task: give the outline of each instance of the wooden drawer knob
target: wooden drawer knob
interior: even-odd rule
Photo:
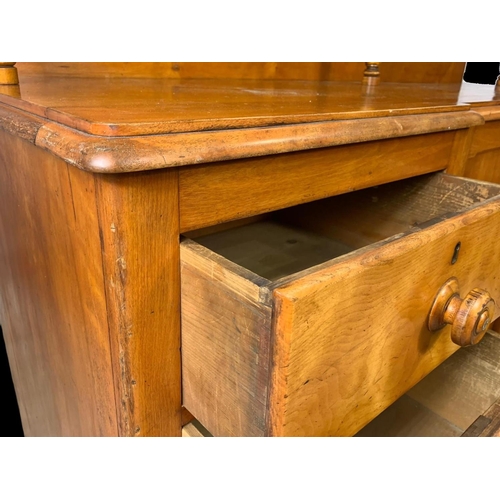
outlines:
[[[452,325],[451,334],[452,341],[458,345],[465,346],[477,344],[482,339],[494,317],[495,302],[487,291],[477,288],[470,291],[464,299],[460,298],[458,279],[450,278],[441,288],[433,302],[428,321],[428,329],[432,332],[440,330],[448,324]]]

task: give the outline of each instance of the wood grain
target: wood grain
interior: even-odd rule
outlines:
[[[181,231],[183,232],[311,201],[426,173],[445,169],[448,164],[454,140],[454,132],[444,132],[436,134],[389,140],[270,156],[255,159],[180,169],[180,191]]]
[[[259,286],[246,279],[238,273],[238,266],[225,265],[225,260],[188,239],[181,246],[182,268],[182,349],[183,405],[213,434],[219,436],[261,436],[265,434],[269,362],[271,308],[258,302]],[[203,259],[203,267],[197,264]],[[242,268],[243,275],[249,275]],[[241,287],[243,280],[248,281]]]
[[[470,178],[482,180],[495,183],[500,183],[500,120],[500,110],[488,108],[476,108],[488,121],[483,127],[474,127],[468,130],[469,140],[471,145],[468,151],[463,151],[462,161],[463,167],[462,175]],[[497,321],[492,328],[497,331],[500,331],[500,321]]]
[[[25,436],[110,436],[118,433],[106,304],[103,286],[103,272],[93,176],[68,165],[24,140],[0,131],[0,302],[0,317],[19,403]]]
[[[469,128],[460,130],[456,132],[449,163],[447,167],[446,172],[452,175],[461,176],[465,176],[466,165],[468,160],[472,142],[477,125]]]
[[[177,171],[164,170],[159,172],[96,177],[97,202],[101,232],[102,256],[110,330],[111,352],[115,368],[114,373],[120,435],[131,436],[179,436],[181,432],[180,327],[179,235]]]
[[[467,437],[490,436],[495,435],[500,424],[500,407],[495,398],[498,393],[500,374],[499,368],[500,338],[495,332],[488,332],[483,342],[479,345],[459,350],[359,432],[357,436],[376,436],[387,437],[391,436],[426,437],[462,436]]]
[[[271,414],[271,433],[277,435],[352,435],[455,351],[447,328],[438,334],[430,334],[425,325],[429,307],[444,279],[455,275],[467,290],[476,286],[489,289],[498,302],[500,295],[500,288],[496,280],[499,255],[495,243],[500,235],[499,200],[490,202],[429,228],[351,257],[344,257],[274,292],[276,304],[275,321],[276,342],[274,355],[270,410]],[[450,255],[457,241],[462,241],[463,254],[455,265],[450,265]]]
[[[352,247],[334,239],[323,236],[315,232],[298,228],[292,224],[287,225],[277,221],[272,217],[267,220],[262,220],[221,232],[202,236],[196,238],[197,243],[206,247],[234,263],[268,280],[274,281],[319,264],[352,251]]]
[[[500,120],[487,122],[483,127],[475,128],[471,147],[469,153],[469,157],[474,157],[479,154],[500,149]]]
[[[465,128],[483,123],[482,116],[473,112],[458,112],[446,114],[422,115],[395,118],[389,117],[360,120],[348,120],[340,122],[326,122],[252,129],[205,132],[190,134],[169,134],[153,136],[120,138],[95,137],[49,122],[39,129],[36,136],[36,145],[57,155],[69,163],[85,170],[107,173],[158,169],[167,167],[189,165],[317,148],[414,135]]]
[[[125,77],[142,78],[226,78],[259,79],[330,80],[339,81],[359,81],[363,76],[364,63],[356,62],[227,62],[223,63],[171,62],[157,62],[141,63],[125,62],[77,63],[73,62],[47,63],[26,63],[18,63],[21,72],[25,74],[33,73],[54,76],[121,78]],[[466,63],[455,62],[386,62],[381,64],[384,82],[460,83]]]
[[[188,240],[183,243],[182,265],[183,323],[183,360],[190,365],[184,388],[184,405],[215,435],[247,435],[256,418],[260,425],[251,428],[252,435],[352,435],[458,349],[451,341],[449,329],[431,335],[427,328],[427,317],[437,290],[448,277],[456,275],[464,289],[484,287],[498,300],[500,291],[497,275],[498,250],[493,243],[500,233],[499,186],[438,174],[353,193],[301,207],[305,220],[294,220],[298,207],[269,216],[270,220],[284,220],[346,245],[343,256],[281,278],[269,265],[282,266],[280,259],[260,263],[260,229],[270,222],[254,219],[248,227],[240,226],[196,238],[214,251]],[[259,323],[257,312],[267,305],[272,307],[274,330],[270,335],[268,321]],[[351,233],[365,233],[358,241],[340,228],[339,221],[351,226]],[[269,245],[281,249],[280,230],[275,229],[276,237],[265,239]],[[458,261],[451,265],[451,259],[458,240],[462,245]],[[269,341],[272,347],[271,373],[267,372],[268,347],[263,348]],[[249,340],[239,341],[243,332],[260,347],[249,348]],[[262,415],[267,413],[270,421],[262,428]],[[288,242],[292,233],[287,229],[281,236]],[[272,282],[261,278],[255,273],[270,277]],[[293,243],[302,239],[293,233]],[[269,403],[262,403],[268,393]],[[374,234],[366,231],[375,226]],[[314,244],[308,251],[314,255]]]
[[[476,182],[443,174],[428,174],[422,176],[394,182],[282,210],[273,214],[273,219],[310,231],[316,234],[342,243],[353,250],[361,248],[394,236],[434,224],[447,218],[452,214],[500,194],[500,186],[493,184]]]
[[[438,370],[433,372],[408,393],[412,398],[455,425],[464,431],[500,397],[500,342],[494,336],[487,334],[480,344],[471,348],[461,349]]]
[[[491,92],[486,92],[481,87],[463,97],[467,100],[463,103],[460,84],[444,85],[437,84],[381,83],[368,89],[360,83],[362,71],[357,82],[216,79],[210,80],[188,79],[88,78],[54,77],[39,74],[20,76],[21,99],[0,94],[0,102],[92,135],[109,136],[128,136],[272,126],[338,120],[466,111],[476,102],[491,106],[500,102]]]
[[[0,105],[0,129],[26,140],[34,144],[35,142],[38,131],[47,121],[32,115],[7,106]]]

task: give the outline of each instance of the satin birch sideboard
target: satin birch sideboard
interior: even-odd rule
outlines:
[[[498,164],[500,104],[494,89],[460,97],[460,83],[378,83],[262,79],[158,78],[41,70],[19,64],[19,88],[0,94],[0,318],[26,436],[180,436],[182,428],[194,415],[213,435],[256,436],[280,435],[351,436],[462,346],[478,343],[500,313],[500,177]]]

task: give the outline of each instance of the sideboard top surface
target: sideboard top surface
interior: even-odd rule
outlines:
[[[0,127],[26,139],[84,170],[106,173],[137,171],[215,162],[362,142],[466,128],[484,123],[484,119],[496,119],[500,96],[492,86],[465,86],[458,84],[434,84],[386,83],[370,86],[355,82],[284,80],[139,78],[101,75],[97,77],[26,72],[19,63],[19,93],[0,94]],[[487,118],[476,112],[485,107],[489,109]]]
[[[23,73],[22,67],[19,71],[21,97],[0,95],[1,102],[89,134],[115,137],[241,128],[338,120],[444,112],[461,110],[471,102],[489,103],[495,100],[492,90],[480,86],[467,96],[467,101],[461,101],[460,84],[435,84],[383,83],[369,88],[358,82],[210,79],[109,78],[105,76],[94,78]]]

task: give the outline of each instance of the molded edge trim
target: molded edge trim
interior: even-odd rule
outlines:
[[[484,118],[477,111],[460,111],[389,117],[331,121],[279,126],[129,137],[115,137],[93,136],[0,104],[0,128],[19,136],[50,152],[82,170],[98,173],[121,173],[193,165],[348,144],[467,128],[484,124]]]
[[[500,120],[500,106],[487,106],[479,108],[473,110],[478,113],[483,117],[486,122],[491,121]]]

